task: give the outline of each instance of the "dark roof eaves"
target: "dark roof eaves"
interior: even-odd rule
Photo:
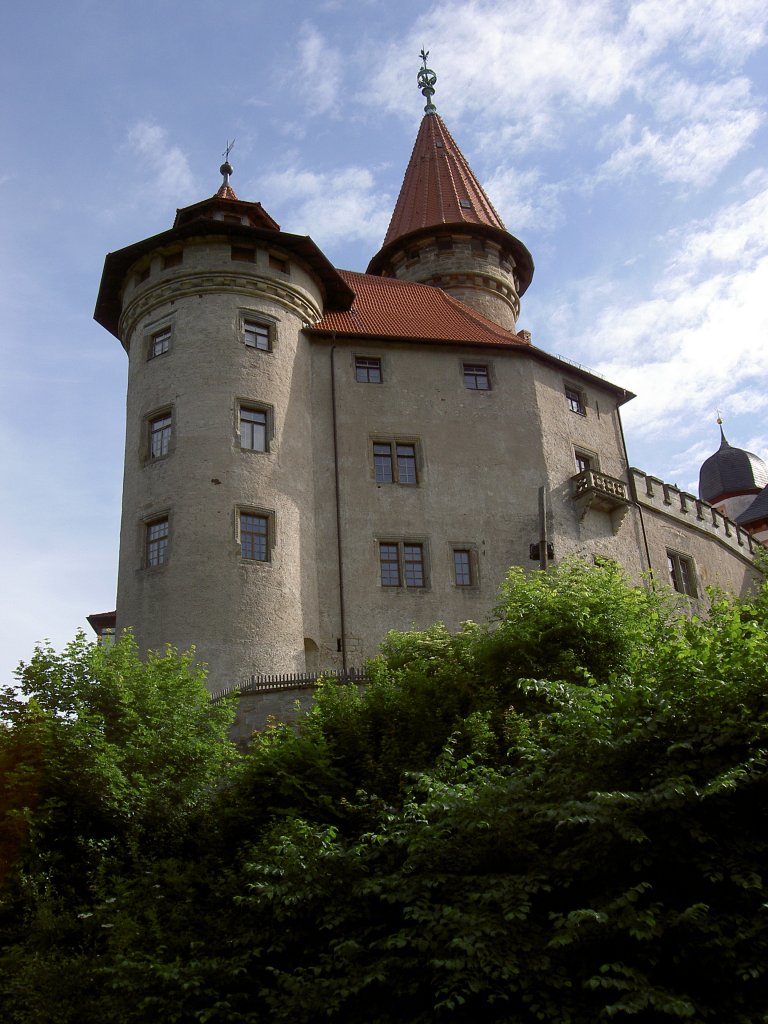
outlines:
[[[223,235],[262,240],[293,249],[310,266],[320,280],[326,303],[330,309],[348,310],[354,299],[354,292],[319,248],[310,236],[292,234],[264,227],[260,228],[214,220],[201,219],[171,228],[106,255],[93,318],[116,337],[120,314],[119,288],[125,274],[131,265],[144,254],[176,241],[197,236]]]

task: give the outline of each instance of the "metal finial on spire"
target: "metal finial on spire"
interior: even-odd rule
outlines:
[[[226,158],[220,168],[220,172],[223,176],[222,188],[225,188],[229,186],[229,176],[233,174],[233,169],[228,159],[230,153],[236,141],[234,138],[231,143],[228,140],[225,151],[222,155]]]
[[[728,444],[724,434],[723,425],[723,420],[719,409],[717,409],[717,419],[716,421],[719,426],[721,435],[721,447]]]
[[[435,91],[434,87],[437,77],[435,73],[427,67],[427,59],[429,55],[429,51],[425,51],[422,46],[420,54],[424,66],[419,71],[417,77],[417,82],[419,87],[427,102],[424,108],[425,114],[433,114],[437,112],[436,107],[432,102],[432,97]]]

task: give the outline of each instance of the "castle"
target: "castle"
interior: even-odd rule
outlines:
[[[757,577],[752,554],[768,534],[768,471],[760,459],[726,443],[704,464],[699,498],[630,466],[619,411],[634,395],[595,374],[539,349],[516,325],[521,298],[532,281],[533,261],[525,246],[507,231],[432,102],[435,77],[424,61],[418,82],[428,102],[386,237],[364,273],[336,270],[310,238],[286,233],[258,202],[242,201],[232,189],[228,161],[216,195],[178,211],[171,229],[107,255],[94,317],[121,341],[129,357],[125,467],[116,613],[90,617],[97,632],[131,626],[143,649],[194,645],[216,691],[262,673],[302,673],[363,664],[389,630],[486,619],[508,566],[544,567],[569,555],[616,560],[636,580],[649,571],[697,603],[709,583],[741,595]]]

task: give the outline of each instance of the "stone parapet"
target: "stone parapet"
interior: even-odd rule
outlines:
[[[714,538],[750,562],[757,547],[749,533],[710,504],[677,487],[632,466],[629,470],[630,485],[634,501],[641,507],[646,507],[702,533]]]

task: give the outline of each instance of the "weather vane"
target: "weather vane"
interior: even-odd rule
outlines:
[[[233,174],[233,169],[229,161],[229,155],[236,141],[234,138],[231,142],[227,141],[225,152],[222,154],[224,157],[224,162],[220,168],[220,172],[223,176],[223,187],[229,186],[229,177]]]
[[[429,55],[429,51],[425,51],[422,46],[420,54],[424,66],[419,71],[417,77],[418,85],[427,102],[424,108],[425,114],[432,114],[436,113],[436,107],[432,102],[432,97],[435,91],[434,86],[437,79],[436,73],[427,67],[427,59]]]

